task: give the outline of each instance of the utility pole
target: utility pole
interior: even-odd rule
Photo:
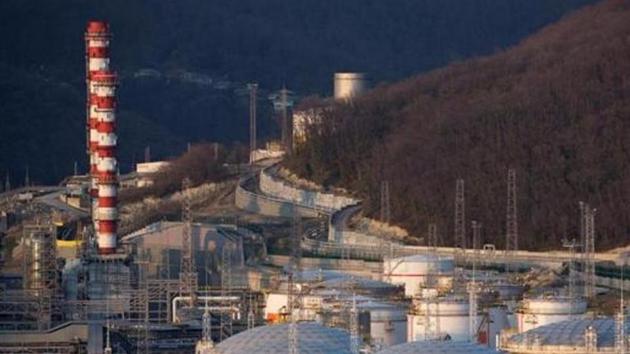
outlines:
[[[515,168],[508,169],[507,184],[507,197],[506,220],[506,244],[505,248],[506,262],[506,270],[509,270],[509,263],[514,254],[518,249],[518,236],[517,197],[516,174]]]
[[[357,295],[353,294],[352,301],[352,306],[350,312],[350,321],[349,325],[350,339],[350,348],[352,354],[360,354],[361,340],[359,330],[358,317],[359,315],[356,304],[356,296]]]
[[[250,95],[249,98],[249,114],[250,136],[250,155],[249,162],[251,166],[254,162],[254,152],[257,146],[256,135],[256,106],[257,92],[258,84],[254,83],[249,83],[248,87]]]
[[[28,164],[25,168],[25,173],[24,186],[29,188],[30,184],[29,168]]]
[[[428,226],[427,245],[427,249],[433,254],[437,254],[438,240],[437,229],[437,225],[434,223],[429,223]]]
[[[151,152],[150,145],[149,145],[145,147],[144,154],[144,162],[147,163],[151,161]]]
[[[194,258],[191,239],[192,229],[192,223],[193,219],[192,212],[191,180],[186,177],[182,182],[182,219],[183,225],[181,258],[180,267],[179,284],[180,296],[190,296],[189,306],[194,307],[196,303],[196,275],[194,262]]]
[[[465,187],[464,180],[460,178],[456,182],[455,210],[455,222],[454,231],[455,247],[460,248],[461,252],[465,252],[466,246],[466,238],[465,215]]]
[[[390,196],[389,180],[382,180],[380,188],[380,221],[384,223],[389,224],[391,221]]]

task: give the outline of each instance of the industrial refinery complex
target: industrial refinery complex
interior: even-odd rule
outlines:
[[[563,251],[535,252],[519,250],[518,235],[517,170],[506,171],[506,250],[481,242],[482,223],[467,218],[465,180],[453,181],[453,212],[457,247],[443,247],[436,224],[429,224],[421,245],[409,245],[407,231],[390,223],[389,182],[382,181],[380,220],[363,217],[360,201],[346,191],[328,189],[298,178],[280,163],[335,103],[348,102],[365,93],[370,85],[365,73],[334,73],[334,95],[321,106],[300,108],[286,88],[271,98],[283,132],[280,142],[259,149],[256,139],[256,84],[250,84],[250,161],[231,167],[236,172],[224,181],[196,185],[183,177],[180,189],[161,201],[148,198],[132,205],[119,202],[119,191],[153,185],[155,173],[171,165],[165,161],[141,163],[130,175],[118,172],[117,77],[110,55],[113,39],[108,22],[90,21],[85,29],[86,127],[87,175],[69,176],[61,186],[29,186],[0,193],[0,235],[4,253],[0,261],[0,353],[122,353],[234,354],[257,353],[554,353],[559,354],[630,353],[630,345],[624,296],[626,253],[595,253],[596,211],[586,203],[575,203],[580,215],[581,234],[557,246]],[[166,208],[163,203],[177,206],[177,217],[145,217],[148,209],[155,214]],[[10,234],[18,232],[17,240],[8,248]]]

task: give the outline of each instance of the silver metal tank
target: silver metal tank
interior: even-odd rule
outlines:
[[[362,73],[346,72],[340,72],[334,74],[334,96],[335,100],[347,100],[361,95],[367,91],[367,82],[366,75]]]

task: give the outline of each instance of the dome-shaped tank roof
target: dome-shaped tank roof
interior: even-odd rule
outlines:
[[[242,332],[229,338],[217,345],[218,352],[225,354],[239,354],[262,353],[278,354],[289,353],[289,343],[288,338],[289,324],[283,324],[281,325],[272,325],[257,327],[253,329]],[[333,353],[350,354],[350,338],[348,333],[340,329],[331,328],[320,325],[313,322],[302,322],[297,324],[298,341],[299,353]]]
[[[414,354],[418,353],[437,354],[475,354],[498,353],[498,352],[486,347],[473,344],[469,342],[451,341],[417,341],[396,345],[388,348],[376,353],[379,354]]]
[[[607,347],[609,348],[614,347],[615,337],[615,322],[613,318],[597,318],[591,319],[571,320],[554,323],[538,327],[525,332],[513,335],[506,339],[506,348],[515,347],[531,347],[534,342],[539,351],[543,349],[540,347],[549,346],[585,347],[585,333],[587,328],[592,327],[597,334],[597,348]]]

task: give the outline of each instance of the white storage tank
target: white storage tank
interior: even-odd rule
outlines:
[[[361,311],[367,311],[370,315],[370,335],[372,342],[384,347],[390,346],[406,342],[407,338],[407,312],[405,308],[391,304],[371,301],[357,303],[357,308]]]
[[[464,341],[469,340],[469,305],[468,300],[462,297],[449,296],[447,297],[425,298],[415,298],[412,310],[408,316],[408,342],[415,341],[433,340],[437,338],[446,338],[455,341]],[[478,315],[477,324],[481,324],[481,319]]]
[[[494,349],[498,346],[497,337],[501,332],[503,330],[510,328],[508,317],[508,311],[506,306],[495,306],[486,309],[486,313],[479,329],[478,338],[478,343]]]
[[[339,72],[334,74],[334,96],[335,100],[348,100],[361,95],[367,91],[367,84],[366,75],[362,73],[350,72]]]
[[[421,294],[421,289],[427,285],[427,279],[431,279],[435,283],[430,286],[436,288],[441,291],[445,291],[452,288],[454,265],[454,261],[453,257],[448,256],[426,255],[417,255],[398,258],[385,259],[383,265],[384,279],[393,284],[400,284],[405,286],[405,295],[409,297]]]
[[[543,296],[532,298],[526,298],[520,302],[516,311],[517,328],[519,333],[527,331],[544,325],[569,320],[574,320],[581,319],[586,312],[587,304],[586,299],[578,298],[573,301],[568,297],[551,295],[552,296]]]
[[[274,293],[270,293],[267,295],[265,308],[264,312],[266,321],[269,323],[276,323],[280,321],[282,313],[286,312],[287,298],[287,292],[276,292]]]

